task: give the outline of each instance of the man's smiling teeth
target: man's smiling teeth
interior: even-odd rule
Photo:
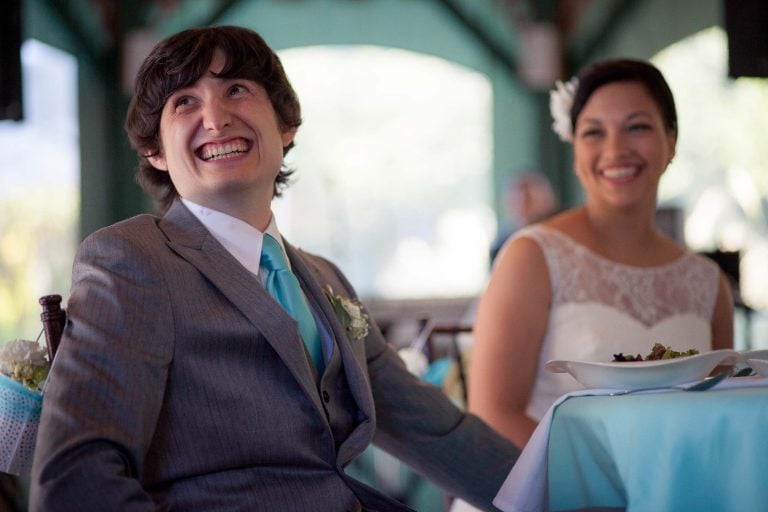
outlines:
[[[241,140],[234,141],[223,144],[210,144],[205,146],[202,153],[202,159],[206,161],[216,160],[234,156],[238,154],[246,152],[248,149],[247,144]]]
[[[603,169],[602,174],[605,178],[613,179],[620,179],[630,177],[634,175],[636,171],[634,167],[624,167],[620,168]]]

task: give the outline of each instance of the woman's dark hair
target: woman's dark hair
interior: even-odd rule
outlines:
[[[575,130],[577,118],[594,91],[603,86],[615,82],[637,82],[643,84],[659,108],[666,128],[671,131],[677,131],[677,115],[673,95],[666,81],[660,71],[651,64],[645,61],[625,59],[602,61],[584,69],[578,76],[578,85],[571,110],[571,128]]]
[[[168,98],[177,90],[192,85],[207,72],[216,50],[221,50],[226,58],[225,67],[215,76],[225,78],[242,78],[259,83],[265,90],[276,113],[281,130],[297,129],[301,123],[300,104],[279,59],[258,33],[245,28],[230,26],[189,29],[178,33],[158,43],[143,63],[136,77],[134,92],[126,117],[125,128],[129,139],[140,158],[136,178],[141,188],[154,199],[157,209],[163,214],[178,195],[168,173],[154,168],[147,158],[161,154],[160,121],[163,108]],[[282,166],[275,181],[273,195],[279,196],[292,171]],[[284,150],[285,155],[293,146],[292,142]]]

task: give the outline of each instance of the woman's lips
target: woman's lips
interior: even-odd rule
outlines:
[[[603,169],[600,173],[603,177],[613,180],[621,180],[633,177],[639,172],[639,168],[636,166],[624,166],[622,167],[615,167]]]

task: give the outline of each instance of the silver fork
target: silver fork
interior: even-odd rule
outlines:
[[[667,390],[696,391],[703,391],[713,387],[731,374],[731,371],[724,371],[712,376],[701,380],[695,383],[684,386],[668,386],[650,387],[616,391],[608,394],[610,396],[617,396],[646,391]]]

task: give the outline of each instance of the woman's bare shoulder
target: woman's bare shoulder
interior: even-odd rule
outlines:
[[[529,236],[518,236],[507,242],[498,255],[492,274],[492,280],[502,280],[506,282],[525,283],[541,282],[547,279],[549,274],[544,251],[538,240]]]
[[[574,208],[564,211],[542,222],[542,226],[552,229],[568,236],[573,239],[578,240],[584,238],[584,233],[587,227],[584,215],[581,208]]]

